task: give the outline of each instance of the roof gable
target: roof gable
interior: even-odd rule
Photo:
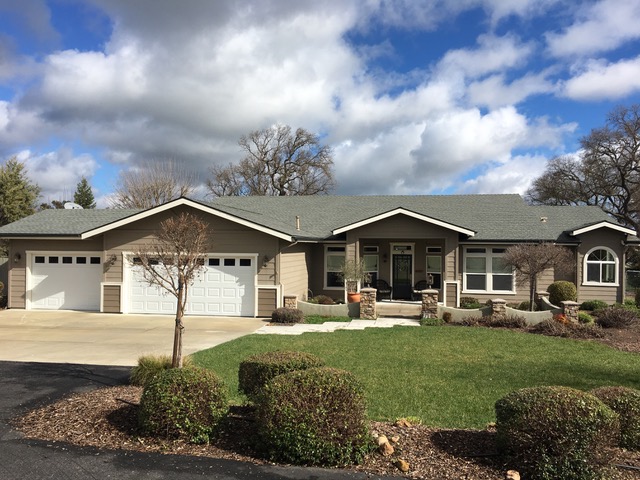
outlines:
[[[636,235],[636,231],[634,230],[620,225],[605,221],[600,222],[585,226],[572,231],[571,235],[575,236],[599,229],[605,228],[610,229],[624,233],[628,235]]]
[[[403,215],[420,220],[424,222],[439,226],[448,229],[470,236],[474,236],[476,232],[472,230],[455,225],[421,214],[402,208],[396,208],[396,209],[373,216],[362,220],[333,230],[332,234],[336,235],[373,223],[377,222],[396,215]]]

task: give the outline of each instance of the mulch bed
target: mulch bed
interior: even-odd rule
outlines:
[[[65,442],[81,446],[212,457],[264,464],[268,464],[253,447],[255,431],[250,409],[243,407],[234,407],[217,440],[209,445],[194,445],[180,440],[166,440],[142,435],[137,426],[137,404],[143,389],[132,386],[118,386],[77,394],[53,404],[30,412],[14,421],[14,427],[27,437],[56,442]],[[417,479],[467,479],[482,480],[503,479],[510,467],[504,458],[496,455],[495,433],[490,427],[486,430],[443,430],[399,422],[395,423],[371,422],[371,432],[393,439],[394,453],[386,457],[377,453],[371,454],[363,464],[348,469],[380,475],[394,475]],[[640,353],[640,327],[620,330],[604,329],[604,337],[596,340],[621,350]],[[613,463],[640,467],[640,453],[618,450]],[[615,469],[614,480],[640,479],[640,470]],[[395,464],[399,458],[409,463],[409,472],[402,473]]]

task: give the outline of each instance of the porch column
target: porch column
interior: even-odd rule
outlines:
[[[370,320],[377,320],[376,301],[376,294],[377,290],[374,288],[362,288],[360,291],[361,296],[360,305],[360,318]]]
[[[284,307],[294,309],[298,308],[297,301],[297,295],[284,295],[283,300]]]
[[[492,312],[491,317],[493,319],[504,319],[506,316],[506,300],[497,298],[499,299],[491,299]]]
[[[438,290],[431,289],[421,290],[422,297],[421,318],[437,318],[438,296]]]
[[[580,304],[576,302],[572,301],[561,301],[563,313],[567,319],[572,323],[578,323],[578,317]]]

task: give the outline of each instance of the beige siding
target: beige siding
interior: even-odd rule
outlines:
[[[258,308],[257,317],[270,317],[272,313],[277,307],[277,290],[272,288],[268,289],[264,288],[260,289],[259,287],[258,292]]]
[[[121,295],[121,285],[103,285],[103,312],[108,313],[118,313],[122,312],[120,303]]]
[[[602,300],[608,303],[622,302],[624,294],[623,290],[624,278],[624,247],[621,242],[626,238],[624,234],[613,231],[609,229],[603,228],[590,232],[586,233],[580,236],[581,243],[578,248],[576,284],[578,288],[578,301],[581,302],[588,300],[595,299]],[[583,271],[585,255],[592,249],[598,247],[607,247],[615,253],[618,259],[618,273],[617,286],[609,286],[599,285],[593,286],[584,284]]]
[[[33,251],[44,252],[48,251],[55,252],[75,251],[80,252],[103,252],[102,235],[97,238],[86,240],[9,240],[9,267],[8,304],[9,308],[26,308],[26,295],[27,251]],[[21,258],[17,263],[12,260],[17,253]]]
[[[279,277],[283,295],[297,295],[299,299],[306,299],[309,286],[309,266],[308,268],[310,245],[298,244],[291,247],[283,245],[280,255]]]
[[[446,306],[453,307],[457,307],[457,296],[458,284],[454,283],[447,283],[446,286]]]

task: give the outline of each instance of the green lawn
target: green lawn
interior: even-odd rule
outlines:
[[[332,316],[310,315],[306,315],[304,323],[309,324],[322,324],[326,322],[349,322],[354,319],[346,316]]]
[[[376,420],[393,420],[400,417],[416,416],[429,426],[451,428],[480,428],[495,420],[493,406],[495,401],[507,393],[520,388],[539,385],[564,385],[585,390],[604,385],[623,385],[640,389],[640,355],[618,351],[594,342],[577,341],[509,331],[481,328],[445,327],[397,327],[390,329],[371,328],[361,331],[337,331],[333,333],[308,333],[300,336],[250,335],[195,354],[196,363],[212,369],[222,376],[230,387],[234,400],[240,403],[243,399],[237,392],[237,374],[240,361],[252,354],[272,350],[298,350],[313,353],[324,359],[327,365],[351,371],[364,383],[367,396],[369,418]]]

